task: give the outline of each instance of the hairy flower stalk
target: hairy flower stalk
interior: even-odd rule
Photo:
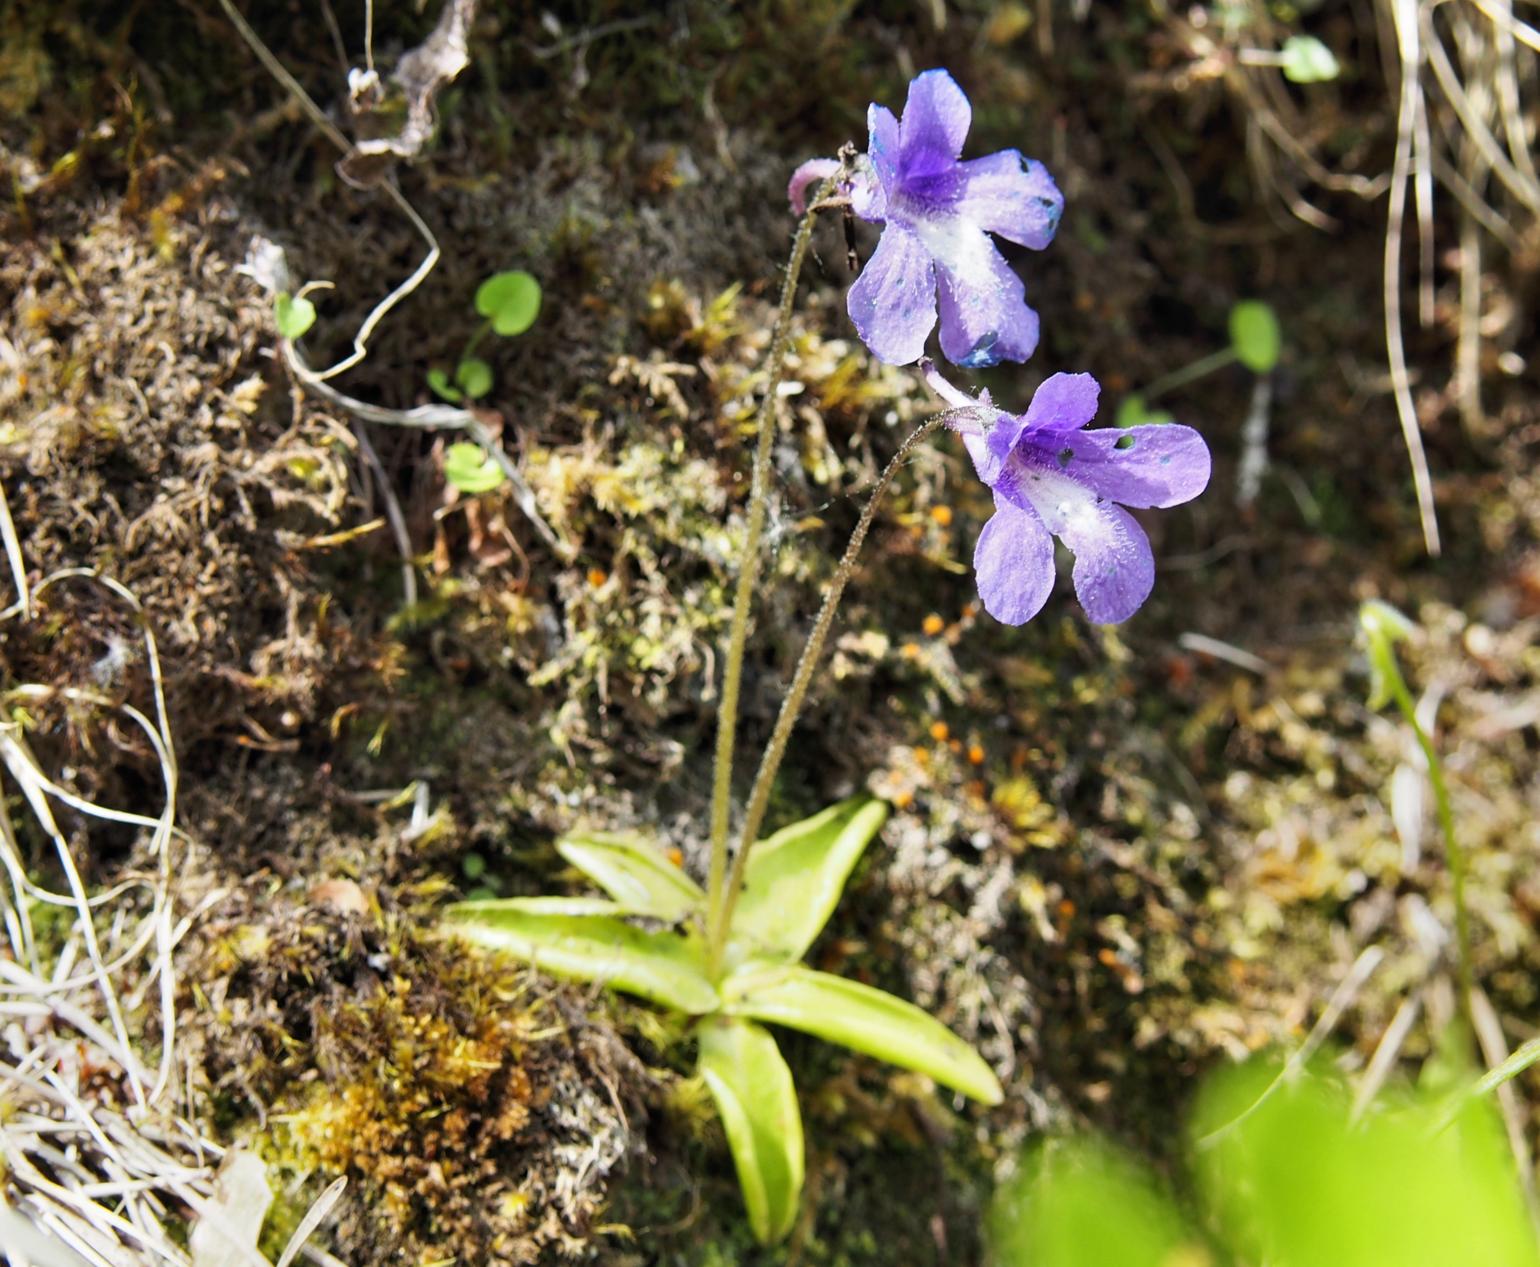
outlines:
[[[721,918],[711,929],[708,950],[709,962],[715,971],[742,885],[749,853],[762,825],[772,789],[789,737],[800,713],[844,591],[879,505],[897,472],[916,447],[948,421],[951,412],[942,412],[932,417],[905,439],[882,473],[865,506],[822,601],[764,753],[751,790],[740,839],[727,880]]]
[[[708,881],[708,940],[713,947],[721,944],[725,931],[723,881],[726,874],[730,824],[732,774],[741,682],[750,610],[761,564],[761,545],[768,508],[769,471],[776,425],[776,409],[789,338],[793,304],[801,270],[811,238],[813,224],[825,198],[836,192],[837,174],[825,179],[799,222],[782,287],[778,314],[771,341],[764,394],[756,419],[757,440],[752,477],[748,522],[743,546],[719,706],[711,822],[711,850]]]

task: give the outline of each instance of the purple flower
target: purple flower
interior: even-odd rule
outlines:
[[[1093,623],[1116,623],[1127,619],[1141,606],[1153,587],[1154,562],[1147,536],[1125,508],[1169,507],[1191,500],[1205,489],[1212,461],[1204,440],[1194,429],[1170,423],[1083,431],[1096,412],[1099,386],[1091,374],[1054,374],[1037,390],[1025,414],[1015,416],[993,407],[986,392],[976,401],[948,383],[927,363],[923,369],[932,388],[957,411],[951,424],[961,433],[980,479],[993,490],[996,510],[977,541],[974,562],[979,592],[987,612],[1005,624],[1018,625],[1030,620],[1044,605],[1055,580],[1053,537],[1058,537],[1075,555],[1072,577],[1077,596]]]
[[[1023,283],[1008,266],[989,235],[993,234],[1035,249],[1045,248],[1054,236],[1064,200],[1044,166],[1012,149],[964,162],[959,157],[972,119],[969,102],[948,71],[926,70],[911,82],[901,121],[875,102],[868,110],[869,148],[843,189],[858,217],[885,225],[876,250],[847,296],[848,312],[862,339],[878,359],[895,365],[917,361],[940,313],[942,351],[951,362],[969,368],[1028,359],[1038,342],[1038,316],[1025,302]],[[787,192],[799,209],[809,183],[833,174],[832,160],[814,160],[798,169]]]

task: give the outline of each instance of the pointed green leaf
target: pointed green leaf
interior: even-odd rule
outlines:
[[[1360,630],[1366,647],[1370,673],[1370,688],[1367,706],[1376,712],[1394,699],[1394,684],[1401,678],[1394,644],[1408,639],[1417,631],[1417,625],[1390,604],[1372,598],[1362,604],[1359,612]]]
[[[592,832],[571,834],[558,842],[557,848],[562,857],[630,911],[675,923],[705,908],[705,894],[695,882],[655,846],[636,836]]]
[[[1479,1080],[1471,1090],[1472,1095],[1487,1094],[1525,1071],[1533,1065],[1540,1062],[1540,1038],[1534,1038],[1524,1043],[1505,1060]]]
[[[522,269],[495,274],[480,285],[475,296],[475,305],[479,314],[489,319],[496,333],[505,336],[517,335],[528,329],[538,316],[541,300],[541,287],[533,276]]]
[[[485,904],[495,912],[513,911],[531,915],[546,915],[585,916],[596,915],[622,917],[644,914],[607,898],[592,896],[539,896],[537,897],[497,898]],[[484,904],[479,900],[465,900],[450,908],[452,919],[467,918],[476,914],[475,908]]]
[[[884,823],[889,809],[882,801],[861,797],[844,801],[772,835],[754,846],[746,867],[744,888],[729,929],[730,961],[740,962],[757,957],[796,960],[803,956],[833,912],[851,872],[865,848]]]
[[[1261,301],[1249,300],[1237,303],[1229,314],[1229,330],[1233,352],[1246,368],[1259,375],[1270,373],[1276,367],[1281,351],[1281,333],[1276,315],[1269,305]]]
[[[692,1015],[717,1011],[720,1000],[706,973],[699,941],[671,932],[651,932],[632,925],[612,913],[588,913],[624,910],[616,905],[581,905],[595,899],[554,899],[510,899],[460,903],[450,907],[445,915],[452,931],[480,945],[512,954],[558,976],[601,983]]]
[[[1002,1088],[986,1062],[964,1041],[918,1007],[883,991],[798,965],[747,967],[729,977],[722,985],[725,1012],[791,1027],[922,1073],[990,1106],[1003,1100]]]
[[[699,1068],[716,1103],[734,1159],[751,1228],[758,1242],[768,1245],[787,1236],[796,1220],[804,1177],[804,1146],[801,1118],[791,1074],[770,1032],[750,1021],[714,1017],[700,1026]]]

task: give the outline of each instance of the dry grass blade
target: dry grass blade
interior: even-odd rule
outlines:
[[[0,1103],[0,1249],[14,1260],[47,1267],[190,1267],[181,1232],[189,1216],[209,1208],[221,1148],[171,1102],[180,1089],[174,950],[190,923],[176,916],[171,880],[179,777],[156,639],[133,592],[112,579],[81,569],[59,570],[28,590],[23,560],[6,542],[18,595],[0,621],[30,620],[50,588],[72,582],[96,586],[131,610],[141,630],[153,701],[148,712],[90,691],[40,683],[13,684],[4,697],[12,707],[0,722],[0,770],[12,787],[0,800],[0,928]],[[25,706],[51,700],[99,715],[114,709],[144,734],[160,766],[164,802],[156,816],[100,805],[71,791],[44,769],[25,734]],[[75,855],[95,819],[136,826],[147,865],[103,893],[89,894]],[[66,891],[56,892],[33,877],[29,847],[50,845]],[[34,912],[51,907],[66,914],[67,923],[50,920],[51,938],[39,938]],[[67,806],[82,817],[68,837],[55,816],[55,806]],[[4,489],[0,487],[0,530],[11,522]],[[139,1052],[157,1050],[158,1066],[150,1070]],[[252,1249],[249,1262],[260,1267],[268,1262]],[[310,1232],[330,1207],[318,1205]],[[159,1006],[145,1006],[153,990]]]

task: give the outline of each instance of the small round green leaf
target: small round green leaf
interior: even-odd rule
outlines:
[[[447,482],[467,495],[475,495],[493,490],[503,483],[505,475],[500,466],[475,444],[462,442],[450,445],[445,455],[444,472]]]
[[[455,374],[455,380],[467,398],[476,399],[486,395],[491,388],[493,379],[491,367],[485,361],[478,358],[467,358],[458,364]]]
[[[460,403],[463,399],[462,393],[452,385],[446,372],[441,368],[436,367],[429,370],[427,376],[427,384],[432,391],[442,398],[452,403]]]
[[[312,327],[316,318],[315,306],[304,296],[292,296],[287,292],[279,292],[275,299],[275,320],[279,333],[284,339],[292,341],[300,338]]]
[[[1340,73],[1339,63],[1329,48],[1319,40],[1310,36],[1297,35],[1286,40],[1281,50],[1279,63],[1286,78],[1295,83],[1304,84],[1334,80]]]
[[[495,332],[500,335],[509,336],[520,334],[529,329],[537,317],[541,302],[541,287],[530,273],[520,270],[497,273],[484,281],[475,294],[475,305],[479,314],[489,319]]]
[[[1281,350],[1281,333],[1276,315],[1269,305],[1260,301],[1248,300],[1235,304],[1229,315],[1229,331],[1233,350],[1237,359],[1255,374],[1261,375],[1269,373],[1277,366]]]

